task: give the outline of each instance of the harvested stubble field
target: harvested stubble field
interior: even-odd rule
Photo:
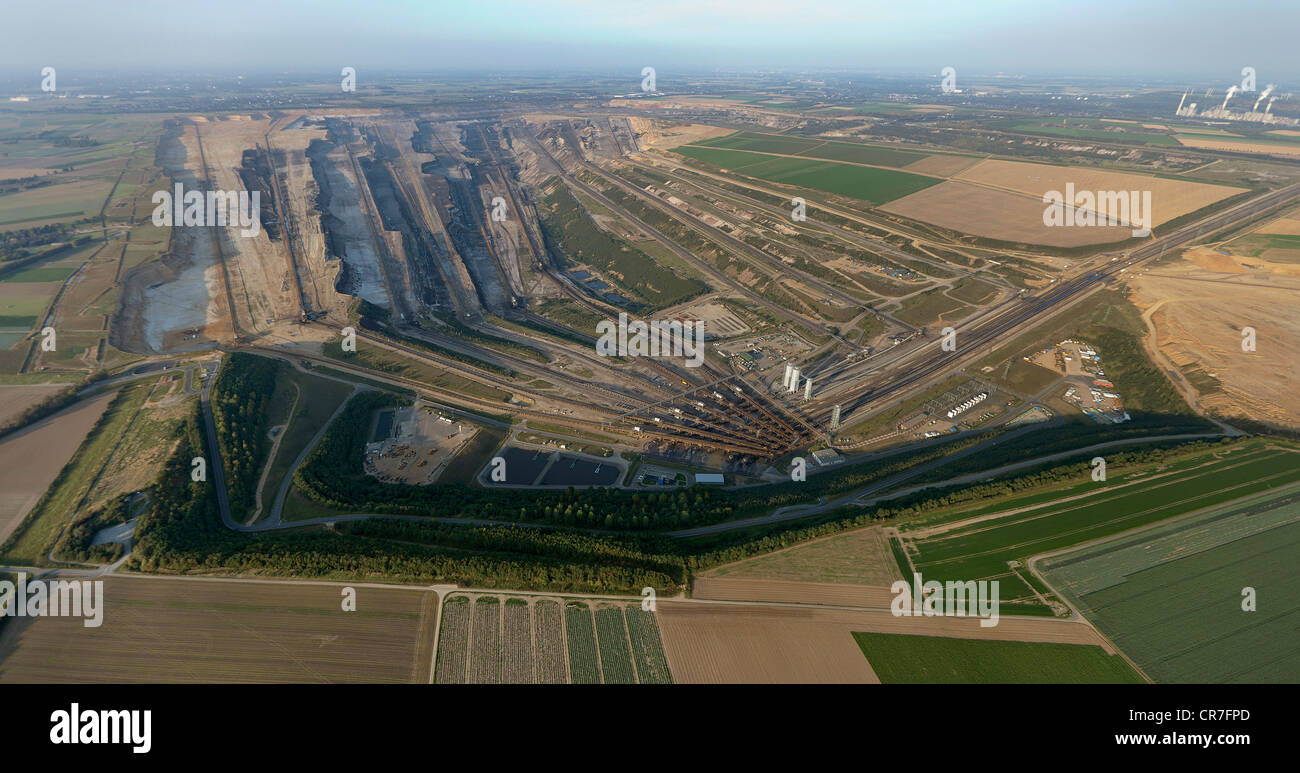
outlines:
[[[214,581],[111,576],[104,581],[106,605],[102,627],[86,629],[79,618],[43,618],[7,627],[0,643],[0,682],[91,683],[114,682],[243,682],[368,682],[427,683],[437,605],[437,593],[422,590],[357,586],[357,611],[341,610],[341,585],[276,582]]]
[[[733,601],[764,601],[878,608],[887,608],[895,596],[889,592],[889,585],[868,585],[737,578],[729,577],[697,577],[692,585],[692,597],[702,599]]]
[[[1197,134],[1175,134],[1175,139],[1184,146],[1198,149],[1227,151],[1244,153],[1276,155],[1286,157],[1300,156],[1300,144],[1284,142],[1259,142],[1246,139],[1234,140],[1229,138],[1217,139]]]
[[[1071,182],[1076,191],[1151,192],[1151,222],[1154,227],[1247,190],[1242,188],[1094,169],[988,159],[958,172],[946,182],[888,203],[882,210],[974,235],[1006,241],[1060,247],[1071,247],[1117,242],[1130,238],[1132,229],[1126,226],[1050,227],[1043,224],[1044,194],[1053,190],[1063,195]]]
[[[1093,227],[1048,227],[1043,224],[1044,205],[1041,200],[1009,191],[993,189],[958,181],[948,181],[889,203],[881,208],[885,211],[969,234],[1009,242],[1035,244],[1063,248],[1117,242],[1131,237],[1131,229],[1117,226]]]
[[[657,614],[664,641],[664,649],[676,683],[876,683],[880,681],[852,636],[857,631],[1008,641],[1043,641],[1106,646],[1094,630],[1082,623],[1044,619],[1003,617],[995,627],[981,628],[974,618],[930,617],[896,617],[889,612],[851,611],[805,607],[756,606],[660,601]]]
[[[1180,216],[1197,210],[1224,199],[1247,191],[1241,188],[1096,169],[988,159],[959,173],[955,179],[1027,195],[1040,202],[1047,191],[1064,192],[1071,182],[1076,191],[1151,191],[1153,225],[1158,226]]]
[[[784,581],[804,583],[887,586],[900,577],[897,565],[890,552],[882,527],[875,526],[817,539],[777,551],[722,566],[697,576],[692,593],[699,596],[701,580],[736,579]]]

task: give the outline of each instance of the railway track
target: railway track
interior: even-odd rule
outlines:
[[[1045,293],[1027,298],[1012,308],[961,334],[960,352],[942,353],[908,366],[899,372],[878,380],[854,398],[842,401],[844,418],[896,394],[920,380],[956,367],[994,342],[1003,334],[1041,320],[1083,298],[1091,292],[1116,280],[1118,275],[1143,262],[1190,241],[1228,226],[1239,220],[1288,203],[1300,197],[1300,183],[1264,195],[1180,228],[1169,234],[1155,239],[1121,256],[1117,256],[1101,270],[1090,270],[1079,276],[1061,283]],[[829,420],[829,410],[824,417]]]
[[[305,320],[313,310],[302,284],[299,268],[301,259],[297,245],[298,231],[285,195],[280,186],[279,172],[275,164],[269,131],[264,134],[265,147],[260,149],[264,156],[269,174],[273,209],[281,224],[287,249],[288,272],[293,281],[299,306],[300,318]]]

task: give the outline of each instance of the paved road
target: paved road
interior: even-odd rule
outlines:
[[[358,385],[339,405],[290,466],[277,492],[276,498],[269,516],[258,524],[263,525],[267,528],[274,528],[282,525],[281,514],[286,497],[294,479],[294,474],[305,460],[307,456],[316,446],[327,430],[356,394],[373,388]],[[268,458],[267,462],[268,466],[272,460]]]

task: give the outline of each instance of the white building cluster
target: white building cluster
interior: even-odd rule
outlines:
[[[988,392],[980,392],[980,393],[951,409],[947,413],[947,418],[951,419],[959,415],[974,406],[988,398]]]

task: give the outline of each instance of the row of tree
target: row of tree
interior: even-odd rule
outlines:
[[[230,355],[213,384],[212,409],[231,510],[237,515],[251,512],[255,501],[255,489],[269,449],[267,406],[275,390],[279,363],[275,360],[239,352]]]

